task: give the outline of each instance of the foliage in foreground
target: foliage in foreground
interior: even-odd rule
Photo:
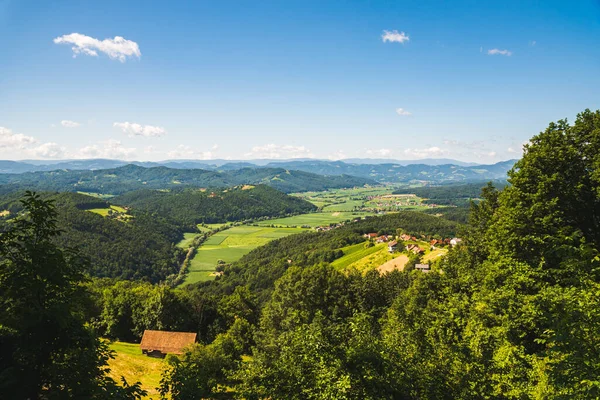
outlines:
[[[80,305],[86,299],[82,287],[85,262],[76,251],[59,249],[52,240],[60,234],[56,221],[57,213],[51,201],[45,201],[33,193],[28,193],[23,201],[24,215],[12,221],[10,229],[0,235],[0,307],[3,311],[0,315],[0,393],[10,399],[58,398],[131,399],[140,398],[144,393],[137,384],[120,386],[107,376],[107,362],[111,355],[106,344],[101,342],[85,325]]]
[[[600,336],[600,251],[600,112],[584,111],[572,126],[561,120],[533,138],[508,178],[510,185],[500,192],[488,185],[482,192],[483,201],[473,207],[464,244],[454,249],[431,273],[405,272],[381,276],[345,274],[326,265],[287,268],[271,290],[256,325],[250,360],[223,363],[221,369],[212,367],[214,381],[195,396],[216,397],[220,384],[233,387],[238,397],[248,399],[482,399],[555,399],[600,397],[600,357],[596,351]],[[183,382],[177,376],[197,376],[208,371],[185,367],[210,357],[212,344],[186,355],[177,375],[165,376],[165,385],[171,388]]]

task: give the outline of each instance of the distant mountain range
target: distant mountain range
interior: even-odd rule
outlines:
[[[140,189],[160,189],[189,187],[220,188],[248,184],[263,184],[287,193],[309,191],[319,191],[336,188],[347,188],[369,184],[374,185],[378,183],[371,179],[338,174],[331,176],[281,168],[247,168],[224,171],[214,171],[199,169],[177,169],[160,166],[149,168],[130,164],[118,168],[94,170],[69,170],[57,169],[50,171],[27,172],[19,174],[0,174],[0,194],[17,190],[72,191],[90,192],[117,195]]]
[[[314,191],[382,183],[404,183],[417,182],[427,184],[437,184],[504,179],[508,170],[514,165],[515,159],[491,165],[461,166],[452,164],[436,165],[415,164],[404,166],[397,164],[352,164],[340,161],[298,160],[273,162],[260,166],[247,162],[227,163],[218,167],[205,165],[199,170],[200,162],[166,162],[166,166],[157,166],[153,163],[139,163],[124,165],[124,161],[112,160],[78,160],[39,165],[10,161],[0,161],[0,169],[6,173],[0,174],[0,185],[15,187],[20,189],[35,188],[46,190],[71,191],[84,191],[119,194],[143,188],[162,188],[188,186],[199,187],[222,187],[243,184],[265,184],[285,192]],[[107,164],[116,167],[106,168]],[[4,186],[3,191],[11,189]]]
[[[0,160],[0,173],[17,173],[55,170],[59,169],[82,170],[91,170],[115,168],[130,164],[146,167],[166,166],[170,168],[185,169],[201,169],[216,170],[224,167],[228,170],[245,167],[259,167],[301,162],[311,163],[318,162],[334,162],[329,160],[324,160],[304,158],[285,160],[269,159],[247,160],[226,160],[222,159],[206,160],[168,160],[157,162],[129,161],[106,159],[62,160],[26,160],[18,161]],[[406,166],[415,164],[432,166],[447,165],[455,165],[463,167],[476,166],[481,164],[464,162],[450,159],[395,160],[387,159],[370,159],[354,158],[337,161],[346,164],[372,165],[391,164]]]

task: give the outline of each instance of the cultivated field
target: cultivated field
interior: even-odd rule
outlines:
[[[258,223],[259,225],[264,226],[292,227],[294,226],[299,227],[304,226],[315,227],[322,226],[354,219],[354,218],[366,216],[370,215],[374,215],[374,213],[355,212],[318,212],[314,213],[304,214],[294,216],[263,221]]]
[[[88,209],[87,211],[98,214],[104,217],[108,217],[110,213],[111,214],[118,219],[122,221],[125,221],[129,219],[133,218],[133,216],[128,214],[125,208],[119,206],[111,205],[110,207],[100,208]]]
[[[191,260],[191,264],[187,275],[183,285],[203,281],[214,279],[214,272],[219,260],[222,260],[227,263],[236,261],[255,248],[265,244],[272,240],[286,236],[307,231],[306,229],[296,228],[278,228],[247,226],[237,226],[217,233],[213,235],[199,248],[195,257]]]
[[[364,272],[374,269],[384,272],[388,272],[394,269],[403,269],[409,257],[406,253],[402,254],[397,252],[392,254],[389,253],[387,243],[377,244],[371,247],[365,247],[365,242],[345,247],[341,249],[344,253],[344,256],[332,262],[331,265],[340,269],[354,269]],[[419,241],[417,244],[425,250],[421,262],[426,263],[432,262],[447,253],[448,249],[438,249],[431,251],[428,243]]]
[[[110,371],[109,376],[116,380],[117,382],[121,383],[121,376],[125,377],[128,383],[132,384],[139,381],[143,389],[148,392],[148,398],[158,398],[158,393],[156,389],[159,386],[162,372],[166,365],[163,359],[148,357],[143,355],[138,344],[119,342],[112,342],[109,346],[111,350],[115,351],[115,358],[108,361]]]
[[[423,210],[429,208],[422,204],[422,199],[414,195],[395,195],[391,193],[396,189],[390,186],[387,187],[380,186],[373,187],[346,189],[337,189],[320,192],[315,192],[297,193],[293,195],[313,203],[326,213],[333,212],[364,212],[375,213],[381,211],[416,210]]]

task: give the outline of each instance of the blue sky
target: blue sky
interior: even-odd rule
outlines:
[[[573,119],[580,110],[600,108],[600,1],[347,1],[160,1],[60,1],[0,0],[0,159],[59,158],[110,158],[141,160],[232,158],[237,159],[311,157],[336,159],[353,157],[406,159],[445,158],[491,163],[520,156],[521,144],[556,119]]]

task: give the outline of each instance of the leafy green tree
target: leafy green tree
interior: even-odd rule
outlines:
[[[8,229],[0,235],[0,307],[3,311],[0,315],[0,393],[10,399],[60,398],[138,398],[144,393],[136,386],[121,388],[111,379],[106,376],[107,369],[106,365],[110,355],[108,348],[84,325],[83,314],[78,306],[84,295],[83,288],[85,261],[72,249],[60,250],[53,241],[60,233],[56,224],[57,213],[51,201],[45,201],[35,194],[28,191],[22,201],[24,213],[12,221]]]

